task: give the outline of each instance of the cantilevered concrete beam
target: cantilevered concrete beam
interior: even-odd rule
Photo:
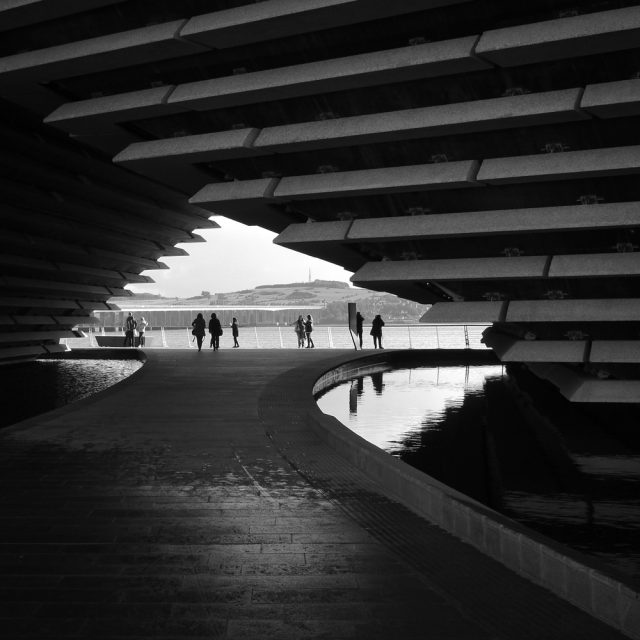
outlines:
[[[608,11],[604,11],[487,31],[483,33],[475,50],[476,55],[500,66],[511,67],[552,60],[563,59],[614,51],[637,48],[640,35],[640,7],[636,6]]]
[[[21,83],[27,80],[40,82],[130,66],[132,59],[138,64],[189,55],[206,50],[203,46],[179,38],[179,31],[187,20],[178,20],[170,22],[107,35],[17,54],[0,59],[0,82],[14,81],[18,77]]]
[[[356,88],[481,70],[491,66],[472,55],[477,36],[462,38],[309,63],[178,85],[169,97],[169,103],[197,110],[216,109],[260,102]]]
[[[369,262],[356,272],[350,280],[356,284],[361,281],[371,282],[400,281],[425,281],[497,280],[545,277],[545,268],[548,260],[547,256],[527,256],[523,257],[499,258],[469,258],[459,259],[391,261]]]
[[[610,118],[636,116],[640,113],[640,77],[627,80],[588,85],[585,90],[580,107],[589,113],[601,118]]]
[[[0,32],[66,16],[122,2],[124,0],[3,0],[0,4]]]
[[[374,195],[381,193],[414,192],[453,188],[461,188],[481,186],[475,180],[479,164],[474,160],[468,161],[437,163],[352,171],[284,177],[277,184],[273,194],[275,198],[284,201]]]
[[[432,323],[436,324],[441,323],[467,324],[472,323],[492,323],[499,322],[503,316],[507,303],[504,301],[485,301],[487,302],[474,301],[466,302],[441,302],[433,305],[420,319],[420,323]]]
[[[271,0],[252,4],[248,4],[191,18],[181,32],[181,36],[212,48],[225,48],[326,29],[394,15],[399,15],[467,1],[463,0],[398,0],[392,4],[385,0],[307,0],[303,3],[298,0]]]
[[[373,242],[389,240],[451,238],[503,234],[557,232],[580,230],[640,227],[640,202],[625,202],[586,206],[582,205],[436,214],[359,219],[344,221],[318,222],[312,225],[294,224],[283,231],[274,241],[278,244],[289,246],[308,243],[335,242]]]
[[[574,299],[554,300],[533,300],[509,301],[506,313],[506,321],[516,323],[559,322],[635,322],[640,316],[640,299],[612,299],[594,299],[578,300]]]
[[[588,343],[584,340],[530,340],[521,340],[497,331],[488,330],[484,332],[483,342],[492,349],[502,362],[544,362],[567,363],[583,363],[586,359]]]
[[[640,173],[640,145],[632,146],[551,153],[543,153],[534,155],[487,159],[483,161],[477,176],[477,181],[489,184],[503,184],[578,179],[624,175]]]

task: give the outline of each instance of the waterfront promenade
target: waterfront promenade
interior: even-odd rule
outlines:
[[[313,383],[324,370],[354,357],[354,351],[223,350],[216,353],[174,349],[149,351],[146,365],[130,379],[98,395],[5,430],[0,437],[2,524],[0,531],[1,594],[0,623],[5,638],[68,638],[347,639],[512,640],[516,639],[609,640],[623,636],[541,588],[535,586],[384,496],[383,490],[319,440],[307,423]]]

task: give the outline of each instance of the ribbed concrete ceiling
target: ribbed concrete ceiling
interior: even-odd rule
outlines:
[[[634,312],[640,303],[638,247],[640,148],[640,3],[631,1],[396,0],[266,0],[262,2],[147,1],[72,3],[56,14],[56,3],[43,0],[16,4],[4,11],[11,20],[0,45],[0,95],[13,106],[15,124],[5,134],[21,154],[4,154],[9,199],[3,226],[14,234],[24,208],[41,238],[57,232],[52,247],[15,250],[5,262],[11,297],[16,295],[17,270],[40,282],[74,281],[85,287],[104,287],[100,304],[178,242],[187,240],[210,212],[279,232],[277,242],[354,270],[354,283],[435,304],[424,321],[495,322],[486,339],[504,360],[546,364],[546,376],[575,400],[638,401],[640,352]],[[76,266],[53,276],[44,263],[87,241],[103,252],[81,263],[104,271],[89,274]],[[47,152],[39,155],[18,140],[36,131]],[[31,312],[28,306],[5,308],[8,319]],[[48,300],[64,293],[69,285],[53,284]],[[80,162],[58,162],[59,153],[81,158]],[[114,165],[103,173],[97,169],[113,158]]]

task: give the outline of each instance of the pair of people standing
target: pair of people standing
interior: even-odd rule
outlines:
[[[313,331],[313,317],[309,314],[306,319],[300,314],[294,325],[294,331],[296,332],[298,339],[298,348],[305,348],[305,339],[307,343],[306,348],[314,348],[315,346],[311,334]]]
[[[125,321],[124,332],[125,332],[124,345],[126,347],[136,347],[134,346],[145,347],[145,333],[148,323],[143,316],[140,321],[136,321],[131,312],[130,312]],[[136,334],[139,336],[137,346],[136,344]]]
[[[378,348],[383,349],[382,342],[382,328],[385,324],[380,315],[377,314],[372,322],[370,334],[373,338],[374,348]],[[359,311],[356,314],[356,330],[359,340],[359,345],[362,350],[363,345],[363,324],[365,319]]]
[[[211,313],[211,318],[208,324],[208,329],[211,336],[210,346],[214,351],[219,349],[219,338],[224,333],[220,321],[215,313]],[[206,334],[206,323],[202,313],[198,313],[197,317],[192,323],[193,328],[192,333],[195,337],[197,342],[198,351],[201,351],[203,341]],[[240,346],[238,342],[239,328],[237,318],[233,317],[231,325],[234,342],[233,348],[236,348]]]

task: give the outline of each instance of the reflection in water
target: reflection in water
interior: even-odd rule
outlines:
[[[576,414],[576,408],[562,399],[553,398],[543,389],[543,401],[549,396],[549,407],[535,408],[500,365],[436,366],[380,371],[348,381],[323,393],[317,400],[321,411],[332,415],[373,444],[460,491],[569,546],[599,557],[627,575],[631,582],[640,585],[640,448],[601,428],[592,409],[583,414]]]
[[[142,366],[140,361],[132,359],[121,360],[111,359],[44,359],[0,367],[0,382],[3,398],[0,416],[0,428],[67,404],[101,391],[126,378]]]

